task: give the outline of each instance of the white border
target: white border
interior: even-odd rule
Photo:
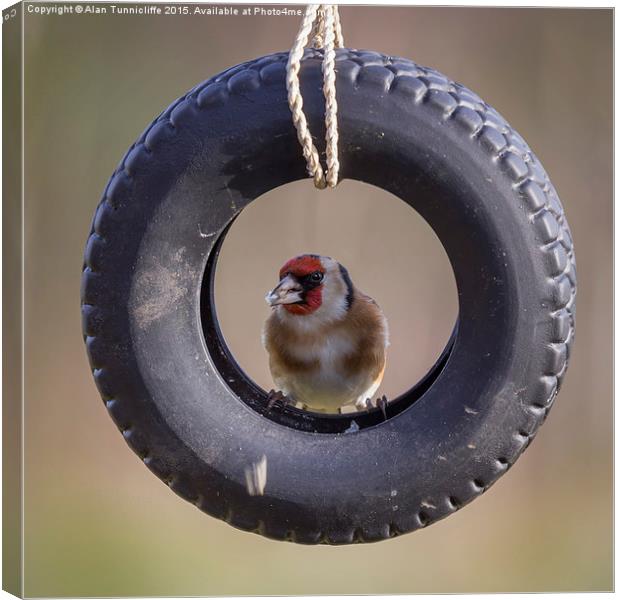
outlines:
[[[349,0],[344,0],[338,3],[344,5],[360,5],[456,7],[495,7],[542,8],[616,8],[616,2],[600,1],[594,6],[583,5],[585,2],[548,0],[540,4],[536,4],[513,1],[496,2],[481,0],[474,2],[458,0],[443,4],[426,0],[394,2],[365,2]],[[25,338],[25,319],[22,318],[21,328],[22,338],[22,361],[21,380],[22,390],[21,425],[21,507],[21,531],[22,535],[21,556],[22,566],[20,587],[22,596],[24,595],[25,565],[25,554],[24,533],[25,529],[24,494],[25,473],[24,469],[25,447],[25,380],[24,371],[25,347],[23,342]],[[22,246],[21,281],[22,303],[22,315],[25,317],[25,215],[24,209],[25,197],[25,153],[24,88],[25,84],[24,41],[25,11],[22,3],[22,96],[21,100],[22,120]],[[620,328],[615,318],[616,302],[619,290],[618,265],[619,254],[614,235],[614,343],[618,336]],[[190,3],[195,4],[265,4],[306,5],[304,2],[286,2],[282,0],[273,0],[269,2],[244,2],[240,0],[231,0],[227,2],[198,0]],[[578,600],[603,597],[613,595],[608,593],[572,593],[569,598]],[[618,507],[618,499],[615,494],[614,503],[614,582],[618,566],[618,557],[615,551],[616,532],[615,521],[615,512]],[[615,85],[617,51],[614,37],[614,110],[617,111],[619,105]],[[614,494],[619,451],[614,445]],[[614,173],[620,166],[615,154],[616,126],[614,117]],[[555,598],[569,594],[536,594],[541,599]],[[16,2],[9,0],[0,0],[0,8],[4,10]],[[620,361],[616,353],[614,344],[614,374],[620,367]],[[614,234],[617,229],[620,221],[614,204]],[[6,592],[0,590],[0,600],[14,598]],[[618,20],[617,11],[614,10],[614,34],[617,28]],[[527,594],[510,594],[514,599],[527,598]],[[614,410],[614,442],[618,416]],[[614,198],[617,192],[617,181],[614,176]],[[431,595],[416,595],[415,598],[431,598]],[[348,596],[353,599],[364,599],[366,596]],[[463,594],[464,597],[477,597],[482,595]],[[135,0],[134,4],[143,3],[158,3]],[[169,3],[182,3],[182,0],[170,0]],[[321,596],[328,599],[339,598],[338,596]],[[2,318],[0,313],[0,335],[2,330]],[[309,596],[298,596],[298,598],[314,598]],[[40,2],[45,0],[28,0],[32,2]],[[374,596],[378,598],[388,598],[388,596]],[[3,238],[0,230],[0,243]],[[2,223],[2,218],[0,214],[0,228]],[[405,598],[414,597],[406,594]],[[587,506],[583,510],[587,514]],[[2,131],[0,122],[0,136]],[[226,598],[238,598],[233,596]]]

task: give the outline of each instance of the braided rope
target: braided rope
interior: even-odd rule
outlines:
[[[337,5],[308,5],[300,27],[289,55],[286,81],[289,105],[309,174],[313,178],[315,186],[320,189],[337,186],[339,173],[337,111],[335,63],[335,49],[343,47],[343,39]],[[304,50],[310,38],[312,47],[325,49],[322,64],[326,113],[325,117],[326,129],[326,157],[327,171],[325,172],[321,164],[318,151],[313,141],[303,109],[303,100],[300,89],[299,72]]]

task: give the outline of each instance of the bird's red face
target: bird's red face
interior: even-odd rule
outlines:
[[[308,315],[319,309],[322,303],[323,280],[325,276],[325,268],[319,256],[315,255],[301,255],[286,262],[280,270],[280,283],[265,297],[271,306],[282,305],[285,310],[296,315]]]

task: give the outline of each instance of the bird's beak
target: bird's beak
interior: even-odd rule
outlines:
[[[265,298],[268,304],[273,307],[277,305],[297,303],[303,300],[303,290],[300,284],[290,275],[286,275],[272,291],[267,294]]]

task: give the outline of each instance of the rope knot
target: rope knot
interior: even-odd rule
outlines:
[[[313,178],[315,186],[319,189],[337,186],[339,170],[336,85],[335,64],[335,49],[344,45],[337,5],[308,5],[303,20],[288,58],[286,80],[289,104],[297,134],[307,165],[309,175]],[[325,116],[326,130],[326,172],[322,167],[317,149],[313,141],[303,109],[303,100],[300,89],[299,72],[304,50],[310,38],[312,47],[324,50],[322,66],[326,112]]]

